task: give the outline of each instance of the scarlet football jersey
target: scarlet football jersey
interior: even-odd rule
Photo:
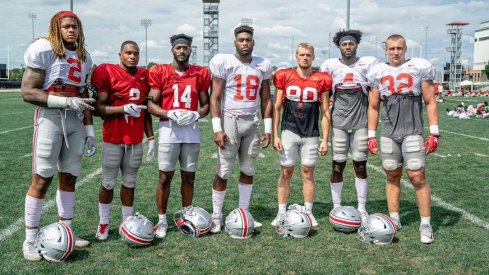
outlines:
[[[145,105],[149,91],[149,86],[147,82],[147,77],[148,71],[144,68],[138,68],[135,75],[130,74],[116,64],[101,64],[94,69],[91,78],[91,83],[99,93],[109,93],[109,98],[106,105],[115,106],[122,106],[131,103],[139,105]],[[124,116],[110,117],[104,118],[103,125],[103,141],[108,143],[117,144],[137,144],[142,142],[144,131],[144,114],[145,110],[142,110],[140,117]]]

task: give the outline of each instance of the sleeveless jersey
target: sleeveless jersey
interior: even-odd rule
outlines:
[[[226,81],[225,89],[221,104],[224,112],[228,112],[237,115],[251,115],[257,112],[260,102],[260,92],[262,81],[270,78],[273,72],[272,64],[265,58],[257,56],[253,56],[251,63],[245,64],[236,58],[234,54],[217,54],[210,60],[209,68],[213,75]]]
[[[367,77],[368,71],[378,63],[374,57],[368,56],[366,57],[360,57],[354,64],[348,65],[343,64],[338,58],[329,59],[323,62],[320,68],[320,71],[329,73],[333,78],[333,88],[332,125],[333,128],[345,130],[353,130],[367,127],[368,93],[369,86]]]

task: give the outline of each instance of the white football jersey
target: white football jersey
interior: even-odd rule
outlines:
[[[42,38],[35,41],[29,46],[24,55],[24,61],[26,66],[31,68],[44,70],[45,72],[44,82],[42,88],[43,90],[47,90],[57,78],[62,79],[65,84],[77,86],[86,86],[86,77],[92,65],[92,60],[90,55],[87,51],[86,58],[86,62],[84,62],[78,58],[76,51],[66,50],[66,56],[62,59],[57,57],[54,53],[50,44],[47,39]]]
[[[209,68],[214,77],[218,77],[226,81],[225,91],[221,102],[223,111],[238,115],[246,115],[255,114],[259,108],[260,99],[259,95],[262,81],[269,79],[273,72],[272,64],[265,58],[257,56],[253,56],[251,63],[245,64],[236,58],[234,54],[217,54],[210,60]]]
[[[380,93],[381,99],[383,99],[389,96],[397,94],[402,94],[418,96],[422,95],[421,84],[425,81],[434,80],[436,72],[434,67],[430,62],[425,59],[419,58],[414,58],[409,60],[400,66],[393,67],[385,63],[380,63],[371,70],[368,75],[370,85],[378,89]]]
[[[365,56],[363,57],[359,57],[356,63],[350,65],[346,65],[341,62],[339,58],[333,58],[325,60],[321,66],[319,71],[329,73],[333,79],[333,94],[339,89],[345,89],[349,90],[354,89],[361,89],[368,96],[367,87],[369,86],[367,76],[368,72],[377,64],[378,64],[376,58],[371,56]]]

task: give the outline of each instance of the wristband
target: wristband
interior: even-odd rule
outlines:
[[[376,136],[376,131],[374,130],[370,130],[369,128],[368,133],[368,138],[375,138]]]
[[[94,130],[93,125],[85,125],[86,136],[90,136],[94,137],[95,136],[94,134]]]
[[[69,105],[67,105],[67,101],[65,97],[56,96],[52,95],[48,95],[47,102],[47,107],[50,108],[65,108]]]
[[[267,133],[271,134],[272,132],[272,118],[264,118],[264,132]]]
[[[219,117],[216,117],[212,118],[212,125],[214,133],[220,132],[224,131],[222,129],[221,122],[221,118]]]
[[[153,136],[149,136],[151,137],[147,137],[147,139],[148,141],[153,140],[156,138]]]
[[[430,125],[430,134],[439,135],[439,130],[438,125]]]

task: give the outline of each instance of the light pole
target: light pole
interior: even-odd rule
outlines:
[[[346,30],[349,30],[350,28],[350,0],[347,0],[347,4],[346,19]]]
[[[31,17],[32,23],[32,40],[36,39],[35,38],[34,25],[34,20],[37,20],[37,14],[32,12],[30,13],[29,14],[30,19]]]
[[[292,35],[291,50],[291,66],[293,66],[294,62],[294,38]]]
[[[70,0],[70,11],[73,12],[73,0]]]
[[[146,55],[145,64],[146,69],[148,65],[148,58],[147,41],[147,30],[150,25],[151,27],[151,19],[141,19],[141,27],[142,25],[145,29],[145,57]]]
[[[425,59],[427,59],[427,53],[428,49],[427,45],[428,35],[428,30],[432,29],[430,27],[426,25],[427,26],[422,26],[420,29],[425,31],[425,52],[424,50],[425,55]]]

